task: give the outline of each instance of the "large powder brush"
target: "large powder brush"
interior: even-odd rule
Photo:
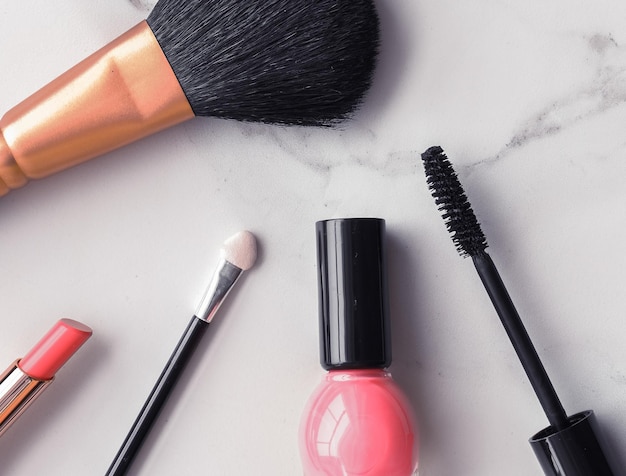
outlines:
[[[159,0],[148,18],[72,68],[6,113],[0,121],[0,196],[27,183],[31,179],[41,178],[79,163],[196,116],[206,116],[269,123],[307,125],[329,125],[349,117],[358,106],[369,87],[376,61],[379,38],[378,16],[371,0],[338,1],[334,0]]]

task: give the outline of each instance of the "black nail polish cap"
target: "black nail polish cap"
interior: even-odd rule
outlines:
[[[569,425],[563,429],[558,430],[552,426],[547,427],[529,439],[532,448],[546,476],[618,476],[623,473],[618,473],[613,469],[603,449],[599,436],[598,426],[593,411],[589,410],[568,417]]]
[[[387,283],[385,257],[385,221],[377,218],[346,218],[316,222],[318,269],[320,357],[321,364],[326,370],[372,368],[387,368],[391,362],[391,348],[389,323]]]

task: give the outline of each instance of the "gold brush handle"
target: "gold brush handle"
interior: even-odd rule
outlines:
[[[178,81],[148,24],[143,21],[54,80],[5,114],[0,121],[0,196],[26,184],[29,179],[41,178],[117,148],[195,116]]]

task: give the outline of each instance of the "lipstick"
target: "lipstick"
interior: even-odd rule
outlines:
[[[92,330],[87,326],[77,321],[70,319],[60,319],[54,325],[23,358],[16,360],[0,377],[0,436],[4,434],[7,430],[17,419],[52,382],[56,373],[72,356],[92,334]]]

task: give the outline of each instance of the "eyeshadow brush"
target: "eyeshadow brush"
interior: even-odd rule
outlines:
[[[590,410],[570,416],[566,413],[494,263],[487,251],[487,240],[453,168],[440,146],[434,146],[425,151],[422,155],[428,186],[443,217],[453,240],[461,256],[472,258],[475,267],[524,369],[551,426],[531,437],[530,443],[546,475],[553,476],[617,476],[607,458],[597,435],[597,425],[594,413]]]
[[[228,239],[223,245],[219,264],[196,312],[189,323],[137,417],[109,468],[105,476],[120,476],[126,474],[147,435],[192,355],[196,349],[220,306],[243,272],[251,268],[255,263],[257,254],[256,241],[251,233],[242,231]]]
[[[7,112],[0,120],[0,197],[34,179],[47,176],[194,117],[201,116],[286,125],[331,125],[350,116],[358,106],[370,85],[377,54],[379,38],[378,16],[372,0],[159,0],[147,18],[54,80]]]

